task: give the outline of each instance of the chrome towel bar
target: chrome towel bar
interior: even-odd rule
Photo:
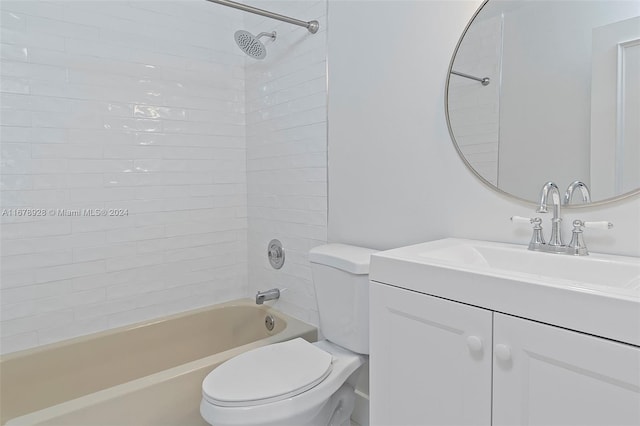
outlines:
[[[491,78],[487,77],[482,78],[459,72],[453,70],[452,69],[451,74],[457,75],[462,77],[474,80],[481,82],[483,86],[486,86],[490,84],[490,79]]]

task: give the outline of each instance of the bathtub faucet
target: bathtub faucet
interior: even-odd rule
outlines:
[[[278,299],[280,296],[280,291],[278,288],[274,288],[263,292],[257,292],[256,297],[256,304],[262,304],[266,301]]]

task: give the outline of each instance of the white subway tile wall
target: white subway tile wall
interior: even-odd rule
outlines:
[[[237,11],[202,1],[76,1],[1,1],[1,191],[1,352],[6,353],[247,295],[247,194],[245,108],[245,58],[233,42],[233,31],[242,27],[243,15]],[[268,82],[306,88],[305,97],[291,97],[285,87],[269,93],[282,98],[271,108],[260,106],[257,92],[251,95],[252,145],[263,149],[269,142],[259,135],[267,128],[291,136],[273,143],[270,155],[256,153],[249,160],[255,189],[265,193],[253,195],[258,221],[281,210],[291,216],[291,225],[279,222],[286,231],[277,233],[289,244],[292,266],[297,264],[308,239],[324,239],[324,206],[323,141],[293,130],[301,119],[324,135],[316,92],[301,76],[294,83],[299,63],[322,79],[324,66],[307,47],[299,46],[295,55],[306,55],[303,62],[287,60],[270,70],[281,77]],[[277,182],[261,177],[260,170],[281,180],[302,173],[302,179],[291,179],[278,211],[267,204],[278,191]],[[124,216],[84,216],[81,209],[122,209]],[[300,42],[299,35],[283,28],[280,44]],[[47,216],[28,216],[15,209],[41,209]],[[291,169],[284,174],[276,170],[280,158]],[[279,120],[258,120],[262,114],[279,115]],[[303,151],[295,144],[301,139],[308,148]],[[304,274],[298,266],[291,274]]]
[[[252,15],[245,16],[245,29],[254,34],[277,31],[276,41],[262,38],[268,52],[266,58],[260,61],[247,57],[245,66],[246,84],[247,177],[249,222],[248,241],[249,287],[252,292],[277,287],[284,290],[279,300],[273,304],[276,308],[312,324],[318,324],[317,304],[308,259],[308,249],[327,242],[327,211],[326,58],[327,0],[283,1],[264,0],[247,3],[305,21],[318,20],[321,28],[316,34],[311,34],[304,28]],[[267,260],[267,244],[273,238],[280,240],[285,248],[285,264],[281,270],[273,270]]]

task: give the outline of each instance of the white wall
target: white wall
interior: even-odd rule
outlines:
[[[460,34],[480,1],[426,1],[330,1],[328,18],[330,25],[328,37],[329,65],[329,241],[337,241],[384,249],[450,236],[527,244],[530,237],[530,230],[515,228],[508,219],[513,215],[534,215],[534,206],[516,202],[500,195],[480,183],[465,167],[458,157],[450,140],[445,122],[443,94],[449,60]],[[585,238],[592,251],[640,256],[640,198],[635,198],[606,206],[566,211],[564,223],[565,229],[576,216],[588,220],[609,220],[615,224],[613,231],[589,231]],[[368,28],[354,27],[365,15]]]
[[[286,1],[267,0],[252,3],[259,7],[307,21],[315,19],[320,22],[320,30],[312,35],[304,28],[248,14],[244,17],[246,29],[254,34],[277,31],[276,41],[265,41],[268,53],[263,61],[246,58],[247,137],[247,161],[249,224],[248,244],[250,297],[257,291],[277,287],[285,290],[278,301],[269,303],[278,309],[310,323],[318,325],[317,306],[308,257],[309,248],[326,243],[327,221],[326,84],[326,0]],[[281,270],[271,269],[266,256],[268,242],[274,238],[282,241],[285,251],[285,264]]]
[[[244,296],[247,292],[244,56],[233,43],[232,33],[241,26],[241,13],[195,0],[184,2],[147,2],[82,1],[76,2],[2,1],[1,67],[2,209],[25,208],[62,209],[127,208],[127,217],[2,217],[1,348],[3,353]]]

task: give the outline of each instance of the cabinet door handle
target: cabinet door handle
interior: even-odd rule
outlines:
[[[483,348],[483,343],[481,338],[477,336],[468,336],[466,340],[469,350],[476,353],[482,352]]]
[[[494,352],[497,359],[501,361],[506,362],[511,361],[512,357],[511,349],[508,345],[504,344],[497,344],[495,347]]]

